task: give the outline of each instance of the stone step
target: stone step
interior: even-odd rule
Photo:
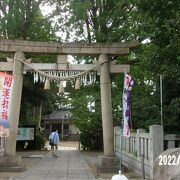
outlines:
[[[1,165],[0,170],[0,172],[21,172],[25,171],[25,166],[21,166],[11,167],[4,167],[6,166],[2,167]]]

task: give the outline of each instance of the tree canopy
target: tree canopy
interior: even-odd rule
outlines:
[[[179,52],[179,40],[180,32],[179,24],[180,16],[179,14],[180,2],[176,0],[172,1],[168,0],[162,1],[150,0],[152,1],[131,0],[127,1],[111,0],[83,0],[73,0],[69,2],[63,0],[53,2],[57,7],[55,10],[53,15],[58,15],[57,27],[66,34],[66,40],[71,41],[98,42],[115,42],[133,40],[139,40],[139,47],[127,57],[113,57],[113,59],[117,59],[119,63],[127,63],[131,65],[131,73],[137,82],[133,90],[132,109],[132,116],[134,128],[148,127],[149,125],[156,124],[160,124],[160,88],[159,75],[163,74],[163,115],[165,131],[170,132],[175,128],[178,133],[179,129],[179,97],[179,71],[180,67]],[[113,108],[118,111],[112,112],[117,121],[119,115],[121,120],[121,113],[116,114],[123,108],[118,109],[118,105],[122,107],[121,103],[122,91],[122,75],[112,75]]]

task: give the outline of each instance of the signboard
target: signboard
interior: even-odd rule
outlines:
[[[21,127],[23,128],[18,128],[18,132],[16,140],[19,141],[30,140],[34,140],[35,128],[33,127]]]
[[[10,109],[12,94],[13,78],[15,78],[11,75],[6,73],[0,72],[0,137],[7,137],[9,136],[10,124]]]

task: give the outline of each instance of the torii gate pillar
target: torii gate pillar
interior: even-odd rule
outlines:
[[[5,143],[5,155],[10,156],[14,156],[16,153],[16,138],[18,129],[19,117],[20,112],[21,96],[22,92],[23,76],[23,66],[22,62],[15,60],[14,59],[13,72],[14,80],[13,87],[11,103],[10,116],[10,137],[7,137]],[[25,56],[23,52],[16,52],[14,58],[19,60],[23,60],[25,57]]]
[[[114,155],[114,141],[113,130],[112,111],[112,107],[111,92],[110,73],[110,69],[109,65],[108,56],[107,54],[100,54],[99,59],[100,62],[104,62],[101,66],[100,79],[101,99],[102,117],[103,135],[104,155],[99,156],[98,159],[98,166],[96,167],[98,172],[100,173],[109,172],[114,172],[118,170],[119,168],[119,166],[117,164],[117,159]]]
[[[114,154],[114,150],[113,143],[114,145],[113,135],[113,131],[112,112],[112,106],[111,93],[110,74],[109,68],[108,55],[106,54],[100,54],[99,59],[100,62],[104,62],[101,67],[100,80],[101,98],[102,117],[103,133],[104,156],[113,156]]]

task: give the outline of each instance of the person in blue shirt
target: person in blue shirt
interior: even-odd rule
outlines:
[[[51,146],[51,150],[54,150],[54,147],[57,151],[58,149],[58,144],[60,140],[59,141],[59,137],[58,130],[54,130],[49,136],[49,140],[52,142]]]

